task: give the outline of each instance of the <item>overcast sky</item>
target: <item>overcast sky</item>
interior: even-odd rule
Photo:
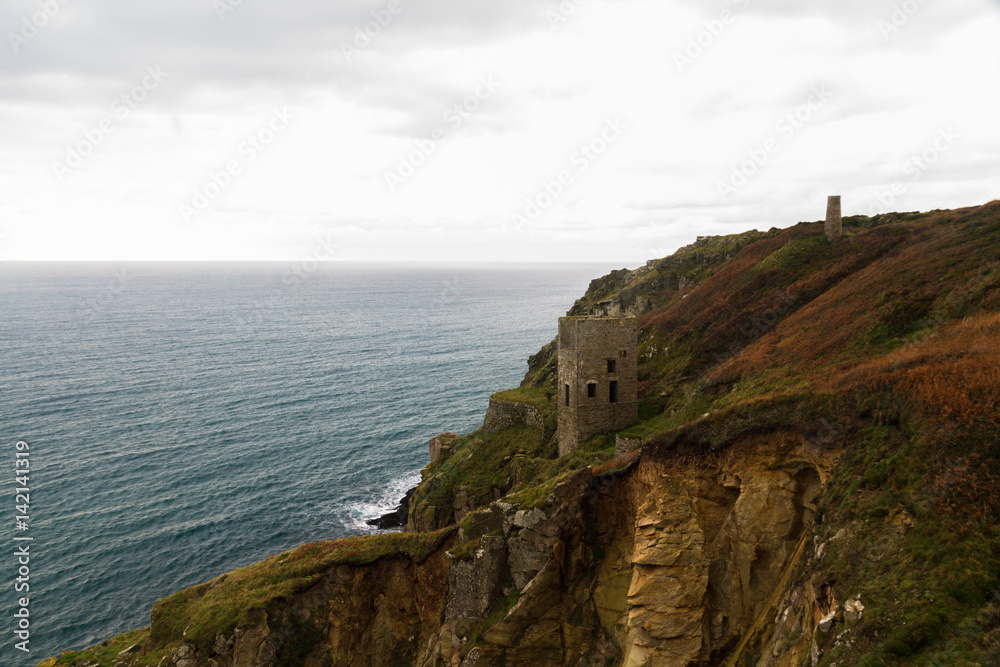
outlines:
[[[361,0],[270,2],[263,0],[176,0],[144,3],[121,0],[0,0],[4,38],[0,48],[0,259],[297,259],[312,255],[341,260],[617,261],[634,266],[706,235],[782,227],[824,216],[827,194],[842,194],[845,214],[958,207],[984,203],[998,197],[1000,4],[997,0],[828,0],[650,1],[634,0]]]

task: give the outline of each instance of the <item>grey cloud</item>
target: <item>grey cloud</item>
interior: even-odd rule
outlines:
[[[458,134],[505,132],[517,126],[516,114],[512,112],[516,105],[507,92],[504,82],[485,72],[477,78],[468,78],[460,82],[453,81],[445,82],[414,79],[401,71],[361,83],[353,93],[355,98],[372,107],[398,112],[401,118],[373,128],[381,134],[414,138],[426,138],[439,129],[449,136]]]
[[[624,207],[631,210],[644,211],[663,211],[667,210],[676,212],[697,211],[708,209],[716,210],[720,208],[717,196],[696,199],[654,199],[624,203]]]
[[[391,125],[386,125],[376,129],[380,134],[415,139],[433,139],[436,133],[443,133],[442,141],[457,137],[480,136],[502,134],[516,130],[522,124],[503,112],[509,105],[498,103],[499,108],[486,112],[481,111],[462,119],[461,125],[456,126],[457,121],[453,115],[449,115],[446,121],[439,110],[434,110]]]
[[[201,64],[200,76],[210,81],[216,73],[227,79],[243,70],[245,76],[307,78],[318,69],[329,70],[341,58],[340,43],[352,40],[355,29],[373,20],[372,12],[384,11],[388,3],[351,0],[332,3],[309,0],[293,4],[243,2],[221,20],[208,0],[181,0],[169,3],[141,4],[119,0],[73,0],[60,9],[59,21],[53,21],[13,59],[8,74],[44,71],[85,74],[107,74],[127,71],[129,61],[162,58]],[[544,10],[525,0],[501,3],[478,0],[437,0],[433,3],[399,0],[403,9],[380,34],[371,49],[394,43],[408,49],[421,45],[457,45],[544,25],[539,19]],[[8,18],[8,29],[17,32],[21,17],[38,11],[38,4],[21,0],[2,0],[2,12]],[[214,0],[224,3],[236,0]]]
[[[444,122],[444,112],[473,92],[478,82],[457,80],[451,70],[430,71],[414,56],[429,50],[466,48],[549,28],[544,16],[549,4],[518,0],[500,3],[487,0],[398,0],[402,8],[364,50],[345,58],[344,44],[355,48],[356,32],[380,17],[385,20],[391,0],[349,0],[335,3],[306,0],[289,4],[243,1],[221,20],[213,7],[235,5],[239,0],[188,0],[146,4],[113,0],[69,0],[59,8],[59,16],[14,54],[7,44],[0,45],[0,116],[16,137],[39,136],[42,122],[58,134],[67,130],[43,107],[58,108],[63,117],[101,118],[116,99],[140,83],[148,66],[161,67],[170,76],[142,105],[145,110],[160,110],[176,120],[190,113],[230,113],[233,108],[263,104],[307,106],[310,94],[332,95],[366,109],[390,112],[376,132],[417,139],[429,137],[435,129],[446,129],[449,136],[504,133],[518,126],[514,98],[506,99],[502,88],[457,128]],[[37,0],[0,0],[9,31],[18,32],[21,18],[38,11]],[[26,109],[42,111],[27,119]]]
[[[707,4],[701,0],[680,0],[702,11],[706,19],[716,19],[725,9],[736,15],[756,16],[761,18],[822,19],[849,29],[853,36],[829,46],[839,54],[878,49],[890,51],[917,52],[926,51],[931,43],[945,38],[952,31],[978,20],[973,9],[982,9],[983,3],[979,0],[955,0],[949,3],[935,3],[927,0],[818,0],[811,2],[796,0],[715,0]],[[1000,4],[991,2],[995,14],[1000,14]]]
[[[864,24],[879,17],[882,13],[889,14],[894,4],[899,4],[903,0],[814,0],[810,2],[802,2],[798,0],[714,0],[707,3],[702,0],[681,0],[682,3],[702,9],[707,15],[717,15],[724,10],[753,13],[764,16],[797,18],[802,17],[813,18],[817,17],[843,23]],[[919,0],[925,4],[928,0]]]

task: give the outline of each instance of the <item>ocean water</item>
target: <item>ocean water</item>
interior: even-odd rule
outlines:
[[[526,369],[526,359],[556,335],[556,321],[585,290],[590,280],[614,267],[596,265],[451,267],[337,265],[311,273],[283,265],[30,265],[0,264],[0,471],[0,503],[0,554],[0,666],[30,665],[61,650],[83,648],[116,633],[148,625],[152,603],[170,593],[307,542],[370,532],[364,521],[392,508],[428,462],[427,441],[441,431],[470,432],[480,425],[491,392],[518,385]],[[15,650],[18,562],[14,537],[30,537],[30,655]],[[30,445],[30,510],[27,531],[16,529],[15,445],[21,439]]]

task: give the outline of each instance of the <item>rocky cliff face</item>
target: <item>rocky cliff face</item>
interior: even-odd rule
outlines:
[[[641,499],[634,522],[631,581],[626,599],[625,665],[661,664],[682,665],[703,662],[719,662],[741,644],[760,621],[767,625],[791,570],[797,564],[814,527],[815,505],[832,456],[788,434],[776,434],[741,444],[721,456],[692,463],[669,461],[659,465],[652,462],[640,466],[638,488]]]
[[[509,585],[520,590],[516,603],[485,629],[477,648],[468,653],[467,664],[575,665],[580,664],[668,665],[721,664],[722,659],[755,647],[772,634],[777,604],[786,597],[790,576],[813,536],[815,504],[837,450],[818,447],[793,434],[778,433],[745,441],[718,455],[686,459],[674,451],[637,457],[625,471],[596,476],[581,472],[559,485],[546,505],[526,511],[498,501],[482,513],[497,515],[503,536],[493,537],[461,574],[453,576],[450,595],[466,596],[462,581],[495,581],[494,598],[501,598],[500,581],[509,576]],[[479,595],[480,603],[467,618],[481,620],[490,606],[488,596]],[[440,656],[425,655],[423,665],[451,665]]]
[[[566,476],[540,505],[528,507],[498,500],[472,514],[458,533],[420,563],[404,557],[386,558],[365,566],[333,565],[316,582],[231,632],[218,634],[208,650],[194,642],[171,642],[154,613],[146,654],[166,643],[170,654],[160,662],[181,667],[270,667],[280,665],[418,665],[422,667],[508,665],[709,665],[766,647],[777,656],[766,664],[791,665],[808,652],[813,631],[828,611],[815,594],[794,593],[796,614],[782,613],[781,603],[793,599],[790,573],[812,552],[817,498],[838,455],[838,447],[813,444],[796,433],[780,432],[744,439],[724,451],[695,457],[681,455],[675,447],[648,448],[602,473],[586,470]],[[776,649],[774,636],[794,621],[800,629],[797,643]],[[145,664],[134,646],[115,663],[121,666]]]
[[[182,640],[170,648],[170,657],[162,663],[183,667],[215,666],[224,667],[247,667],[289,665],[320,667],[331,665],[409,665],[422,649],[427,637],[439,633],[440,619],[447,600],[449,560],[445,554],[451,540],[419,565],[406,557],[388,558],[369,565],[358,566],[342,565],[331,568],[314,585],[271,607],[251,624],[236,627],[231,633],[218,634],[209,649]],[[161,643],[172,644],[171,637],[161,635],[157,616],[154,612],[146,652],[155,653]],[[137,655],[133,661],[119,661],[125,664],[143,664]]]

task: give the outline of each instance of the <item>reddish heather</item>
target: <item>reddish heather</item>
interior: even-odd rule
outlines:
[[[835,245],[821,240],[821,224],[800,225],[748,246],[683,299],[643,316],[639,326],[667,332],[675,340],[684,341],[691,353],[690,374],[705,373],[710,381],[731,381],[757,375],[801,377],[819,391],[854,387],[896,386],[929,412],[964,419],[994,418],[1000,394],[1000,201],[979,207],[934,212],[865,229],[847,227],[849,235]],[[807,257],[779,253],[767,259],[791,242],[808,251]]]

